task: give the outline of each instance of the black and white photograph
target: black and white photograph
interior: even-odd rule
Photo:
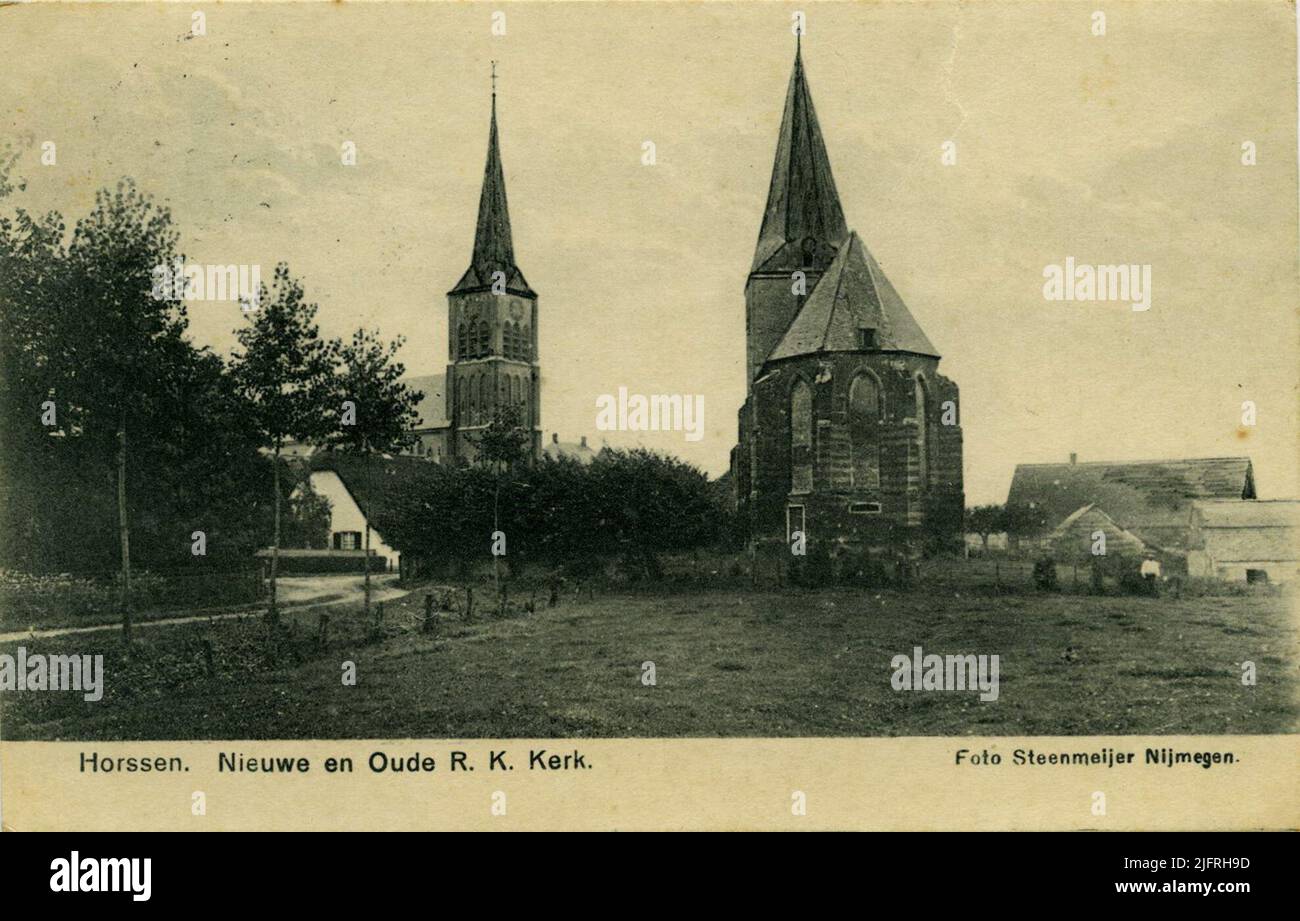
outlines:
[[[15,4],[0,15],[0,752],[45,752],[26,743],[78,743],[57,758],[71,776],[200,770],[274,773],[282,764],[235,743],[534,739],[507,757],[521,769],[589,770],[583,740],[945,740],[943,768],[1090,766],[1198,783],[1253,763],[1235,746],[1269,736],[1300,739],[1300,514],[1295,5],[1284,3],[389,3]],[[42,785],[11,760],[6,776],[10,816]],[[1300,815],[1295,775],[1265,825],[1293,828]],[[371,764],[362,771],[420,770],[422,756]],[[182,762],[171,742],[221,742]]]

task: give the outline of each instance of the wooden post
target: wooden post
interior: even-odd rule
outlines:
[[[465,620],[469,620],[472,619],[473,600],[473,591],[472,586],[466,585],[466,603],[464,615]]]
[[[121,595],[120,608],[122,616],[124,644],[129,648],[132,642],[131,575],[129,545],[129,526],[127,514],[127,487],[126,483],[127,453],[126,417],[124,406],[121,411],[118,434],[117,475],[117,494],[121,573]]]
[[[208,677],[215,677],[214,653],[212,641],[208,638],[202,639],[202,646],[205,663],[205,667]]]
[[[329,615],[323,612],[319,615],[318,640],[318,644],[323,647],[328,644],[328,637]]]
[[[425,595],[424,602],[424,611],[423,632],[428,633],[433,633],[435,629],[434,610],[434,596],[430,593]]]

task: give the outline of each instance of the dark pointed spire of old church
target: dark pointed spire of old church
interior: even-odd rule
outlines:
[[[487,156],[480,199],[471,265],[451,293],[456,293],[475,288],[491,287],[495,273],[502,272],[508,291],[532,294],[515,261],[505,182],[499,149],[496,107],[496,83],[495,62],[493,62],[490,128]]]
[[[802,63],[801,45],[797,43],[794,65],[788,88],[769,192],[752,271],[768,270],[779,271],[808,266],[809,259],[822,269],[849,235]]]

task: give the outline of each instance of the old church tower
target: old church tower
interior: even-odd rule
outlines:
[[[449,319],[448,367],[446,377],[446,417],[449,423],[447,453],[452,457],[473,461],[478,453],[474,437],[507,407],[514,407],[521,425],[533,432],[533,454],[540,452],[540,373],[537,358],[537,297],[515,261],[504,177],[499,148],[494,75],[488,149],[470,265],[448,295]]]
[[[755,547],[775,547],[803,531],[810,546],[851,546],[906,557],[959,538],[964,504],[958,387],[937,372],[940,356],[860,238],[846,224],[798,49],[787,93],[767,202],[745,291],[747,398],[739,412],[739,440],[730,460],[737,504]]]

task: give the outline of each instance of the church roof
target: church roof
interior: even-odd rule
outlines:
[[[852,232],[840,247],[830,267],[817,283],[783,337],[767,359],[772,360],[829,351],[859,351],[865,348],[882,351],[903,351],[937,357],[938,353],[856,233]],[[864,347],[859,336],[859,329],[874,330],[874,345]]]
[[[404,377],[401,382],[413,391],[420,391],[423,395],[417,407],[420,420],[415,427],[417,431],[444,428],[449,425],[445,410],[445,374]]]
[[[848,232],[802,63],[801,54],[797,51],[788,89],[766,207],[751,271],[784,271],[805,265],[803,247],[805,239],[811,239],[819,251],[832,251],[842,243]]]
[[[503,272],[508,292],[529,296],[535,296],[515,262],[505,183],[499,150],[495,91],[493,95],[488,150],[476,226],[474,246],[470,266],[450,293],[455,294],[492,287],[494,273]]]

